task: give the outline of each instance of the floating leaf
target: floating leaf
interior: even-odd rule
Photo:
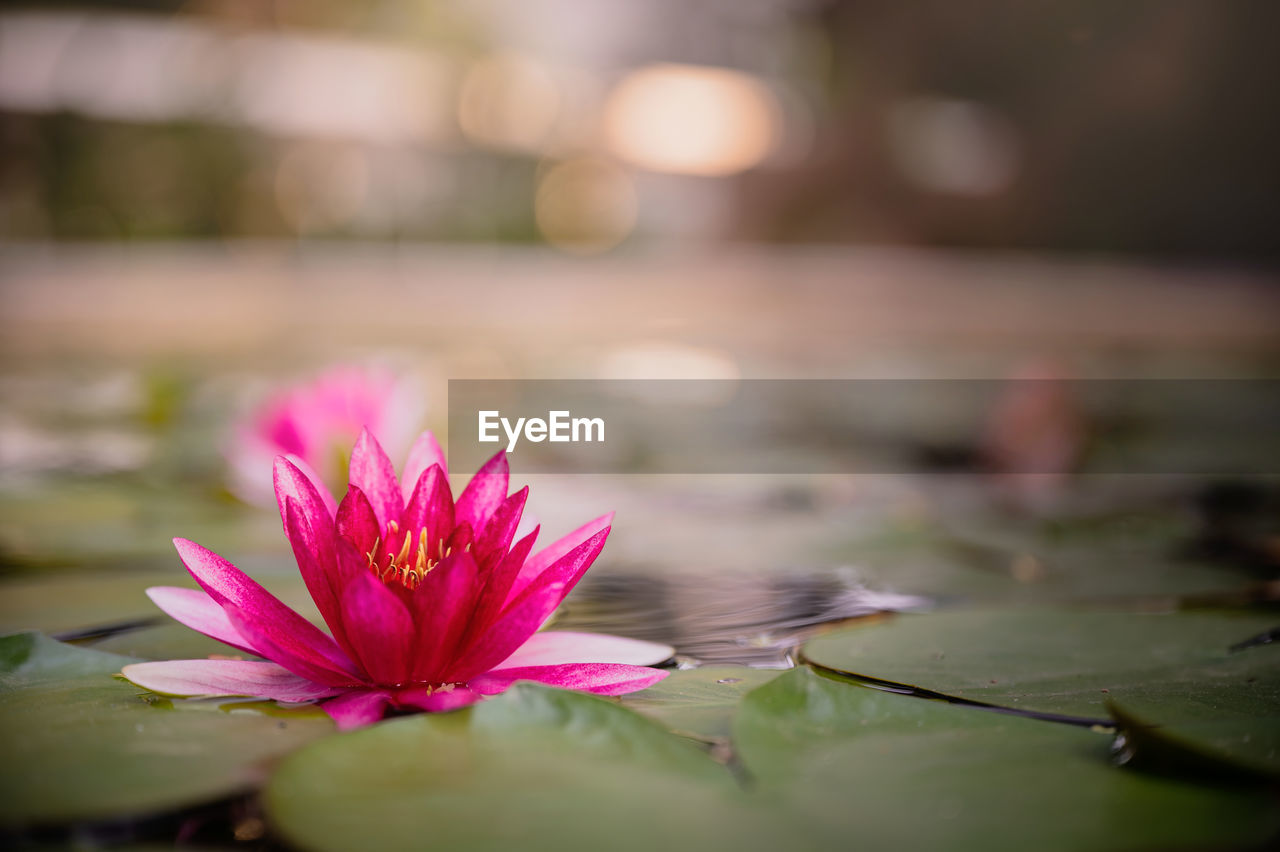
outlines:
[[[848,629],[818,637],[804,646],[804,658],[818,665],[871,678],[919,687],[949,695],[1033,711],[1105,718],[1105,699],[1119,690],[1149,699],[1187,700],[1204,688],[1221,697],[1224,688],[1235,687],[1239,701],[1265,705],[1280,700],[1280,680],[1273,675],[1280,657],[1263,648],[1243,667],[1227,649],[1237,639],[1258,632],[1273,621],[1273,615],[1206,613],[1146,614],[1060,610],[1012,610],[951,612],[901,616],[873,630]]]
[[[621,697],[621,704],[656,720],[677,733],[702,740],[719,740],[729,737],[732,715],[741,699],[748,691],[769,681],[779,675],[780,671],[755,669],[742,666],[709,666],[700,668],[672,672],[666,679],[644,690]]]
[[[293,843],[311,850],[366,849],[373,839],[381,850],[451,849],[652,850],[670,848],[741,850],[791,848],[786,820],[751,808],[728,772],[694,745],[664,731],[653,722],[601,698],[520,683],[508,692],[462,712],[398,719],[315,743],[286,760],[266,789],[265,800],[274,823]]]
[[[1227,694],[1217,706],[1193,705],[1188,702],[1110,701],[1107,707],[1117,725],[1125,758],[1144,768],[1177,773],[1208,774],[1239,782],[1264,782],[1280,779],[1280,702],[1272,704],[1267,715],[1253,715],[1233,708],[1234,695]]]
[[[801,667],[755,690],[745,698],[733,723],[738,754],[764,796],[807,817],[805,827],[787,847],[1013,850],[1212,848],[1265,843],[1280,826],[1280,815],[1268,793],[1217,788],[1153,776],[1114,766],[1109,757],[1110,737],[1087,729],[1045,723],[1006,714],[896,695],[830,680]]]
[[[13,826],[140,815],[208,801],[252,788],[262,779],[271,760],[334,728],[328,719],[297,715],[282,719],[241,707],[226,713],[210,702],[145,702],[136,687],[111,677],[132,658],[61,644],[34,632],[0,637],[0,765],[5,766],[0,788],[0,825]]]

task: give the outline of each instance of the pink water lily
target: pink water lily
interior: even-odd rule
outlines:
[[[278,600],[232,564],[192,541],[175,539],[179,555],[202,590],[170,587],[149,588],[150,599],[177,621],[240,650],[267,660],[211,659],[138,663],[122,669],[129,681],[155,692],[184,696],[251,696],[288,702],[318,701],[343,730],[375,722],[389,711],[445,711],[466,706],[522,680],[605,695],[618,695],[642,689],[664,678],[667,672],[646,667],[669,658],[669,646],[604,635],[538,630],[598,556],[610,531],[612,514],[599,517],[533,554],[538,528],[513,543],[529,488],[509,494],[507,456],[500,452],[477,473],[455,501],[450,490],[444,456],[430,432],[422,435],[412,448],[400,481],[379,442],[365,429],[353,449],[348,491],[339,506],[325,488],[284,457],[275,459],[275,489],[282,520],[305,583],[331,633],[326,633]]]
[[[331,368],[310,379],[285,387],[271,394],[235,426],[224,454],[231,469],[231,489],[247,502],[266,506],[274,503],[271,473],[272,460],[278,455],[285,455],[317,481],[337,487],[343,483],[350,453],[363,428],[367,427],[392,454],[404,454],[421,428],[422,394],[413,382],[388,370],[342,365]]]

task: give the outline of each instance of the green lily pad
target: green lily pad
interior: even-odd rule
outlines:
[[[297,714],[283,719],[235,705],[228,713],[212,702],[145,701],[138,687],[111,677],[133,658],[65,645],[33,632],[0,637],[0,764],[5,767],[0,786],[0,826],[17,826],[141,815],[207,801],[256,787],[275,758],[334,728],[328,718]]]
[[[1206,690],[1221,698],[1225,689],[1236,689],[1235,701],[1248,703],[1258,713],[1280,701],[1280,648],[1261,647],[1253,655],[1230,654],[1227,649],[1234,642],[1272,626],[1274,615],[1210,613],[1145,614],[1060,610],[954,611],[898,617],[872,630],[853,628],[820,636],[804,645],[803,658],[817,665],[870,678],[909,685],[957,697],[1039,712],[1104,717],[1107,697],[1140,696],[1147,700],[1194,701]]]
[[[285,761],[265,789],[265,802],[272,821],[295,845],[314,850],[455,848],[459,849],[654,850],[668,847],[730,850],[790,848],[788,826],[749,806],[727,770],[710,759],[698,747],[661,729],[658,725],[605,699],[520,683],[504,694],[462,712],[397,719],[310,745]]]
[[[666,679],[642,691],[623,696],[620,702],[625,706],[657,721],[679,734],[707,741],[717,741],[729,738],[732,715],[743,696],[750,690],[771,680],[781,673],[776,670],[762,670],[739,666],[709,666],[672,672]]]
[[[901,696],[827,679],[801,667],[755,690],[745,698],[733,723],[737,752],[765,798],[804,817],[804,828],[787,847],[1022,850],[1212,848],[1265,843],[1280,826],[1280,817],[1268,792],[1224,789],[1145,774],[1111,764],[1109,736],[1083,728],[1046,723],[1002,713]]]
[[[1190,702],[1110,701],[1108,708],[1123,738],[1124,754],[1139,765],[1189,773],[1210,773],[1239,781],[1280,779],[1280,701],[1254,714],[1233,707],[1235,696],[1228,695],[1215,708]]]

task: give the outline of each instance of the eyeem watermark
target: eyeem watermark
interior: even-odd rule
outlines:
[[[1077,442],[1075,468],[1084,473],[1205,475],[1219,477],[1280,474],[1280,379],[966,380],[934,379],[888,380],[742,379],[734,380],[449,380],[448,437],[450,461],[460,469],[481,467],[501,446],[511,468],[523,475],[539,473],[740,474],[1053,473],[1064,465],[1058,450],[992,454],[993,435],[1011,435],[1014,447],[1055,447],[1063,440]]]
[[[485,443],[497,443],[502,439],[497,431],[500,427],[507,440],[506,453],[512,453],[521,436],[531,442],[539,443],[545,440],[555,443],[604,442],[604,418],[574,418],[568,410],[549,410],[547,419],[537,418],[517,418],[514,425],[497,410],[480,410],[478,414],[478,441]]]

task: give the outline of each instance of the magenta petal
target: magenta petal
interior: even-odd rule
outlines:
[[[517,593],[513,590],[514,599],[506,607],[511,610],[524,597],[532,595],[542,599],[549,589],[552,593],[548,599],[550,604],[543,616],[544,621],[574,587],[590,567],[603,548],[612,528],[607,527],[578,545],[540,573],[535,579]]]
[[[383,692],[353,690],[319,705],[334,721],[339,731],[347,731],[373,724],[382,718],[389,700],[388,696]]]
[[[605,529],[584,542],[545,571],[500,614],[490,627],[484,630],[459,658],[456,665],[449,673],[448,680],[465,681],[492,668],[510,655],[538,630],[589,567],[603,547],[609,531]]]
[[[383,529],[369,500],[359,487],[352,483],[338,508],[336,515],[336,527],[338,536],[351,542],[360,552],[369,554],[380,544],[384,546],[379,549],[385,550],[387,542],[381,541]]]
[[[562,631],[546,631],[536,633],[509,657],[495,668],[509,668],[556,665],[570,663],[614,663],[644,666],[655,665],[670,659],[675,651],[672,646],[611,635]]]
[[[475,542],[474,550],[477,561],[483,568],[491,568],[498,558],[506,554],[519,524],[529,491],[527,486],[503,500],[493,513]]]
[[[274,482],[283,524],[305,584],[325,620],[338,636],[336,597],[333,578],[336,566],[333,548],[334,530],[332,498],[324,487],[313,482],[308,474],[285,457],[277,457],[274,466]]]
[[[314,650],[288,633],[266,627],[263,623],[254,619],[244,611],[229,603],[224,605],[224,609],[235,628],[257,649],[260,655],[308,680],[329,686],[346,687],[362,685],[368,680],[351,664],[351,672],[337,671],[323,659],[317,660]]]
[[[410,534],[423,529],[427,530],[427,550],[429,555],[435,556],[442,552],[441,546],[445,538],[451,534],[454,528],[454,505],[446,475],[441,467],[433,465],[420,475],[403,514],[400,527]]]
[[[611,512],[587,523],[551,544],[528,559],[511,587],[507,600],[513,599],[549,567],[591,537],[610,527],[614,514]]]
[[[341,575],[334,550],[332,537],[322,542],[317,540],[312,527],[299,505],[293,498],[289,496],[286,500],[287,510],[286,531],[294,553],[295,559],[307,589],[334,637],[349,654],[342,622],[337,591]]]
[[[182,560],[194,578],[226,612],[238,632],[260,653],[304,676],[326,683],[339,683],[357,676],[354,665],[333,639],[277,599],[233,565],[214,553],[193,542],[180,538],[173,541]],[[305,673],[289,663],[299,659],[307,665]],[[328,672],[328,678],[312,677],[316,671]]]
[[[377,684],[396,685],[408,682],[411,674],[414,624],[407,608],[386,584],[367,571],[355,575],[344,589],[341,602],[343,622],[349,639],[364,669]]]
[[[365,427],[353,449],[350,464],[349,484],[362,490],[372,506],[382,529],[386,529],[391,520],[399,521],[404,509],[404,502],[392,463],[370,431]]]
[[[359,551],[356,545],[346,538],[338,538],[336,542],[337,573],[334,585],[339,589],[343,589],[357,574],[367,574],[372,571],[366,554]]]
[[[402,691],[395,696],[395,703],[400,706],[413,707],[428,712],[445,712],[458,709],[475,703],[485,697],[479,693],[464,686],[456,686],[450,689],[419,689]]]
[[[473,530],[482,530],[485,523],[508,494],[509,478],[509,469],[505,451],[499,451],[472,478],[457,500],[455,515],[457,523],[468,523]]]
[[[260,654],[245,637],[241,635],[220,605],[204,591],[177,587],[151,587],[146,590],[147,594],[160,609],[182,624],[226,644],[254,655]]]
[[[288,529],[287,500],[291,498],[298,503],[305,517],[320,540],[326,541],[332,537],[335,508],[333,498],[320,480],[301,458],[280,456],[275,459],[273,471],[274,485],[282,523]]]
[[[401,476],[402,495],[406,503],[410,500],[413,490],[422,474],[434,465],[438,465],[447,478],[447,464],[445,455],[431,431],[426,431],[419,436],[410,451]]]
[[[535,527],[533,531],[517,542],[483,580],[484,588],[479,598],[467,636],[467,644],[487,630],[502,611],[507,597],[507,592],[528,555],[540,529]]]
[[[474,610],[478,591],[478,569],[472,555],[466,551],[454,551],[426,575],[413,594],[417,635],[414,641],[418,654],[414,667],[413,681],[428,683],[442,682]]]
[[[134,684],[161,694],[179,696],[249,696],[291,702],[311,701],[335,695],[342,690],[308,681],[271,662],[199,659],[140,663],[123,666],[122,674]]]
[[[528,680],[562,688],[582,691],[603,695],[620,695],[643,689],[665,678],[668,672],[640,666],[614,664],[584,663],[508,668],[496,670],[469,680],[468,686],[478,692],[489,696],[503,691],[517,680]]]

